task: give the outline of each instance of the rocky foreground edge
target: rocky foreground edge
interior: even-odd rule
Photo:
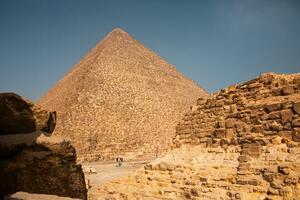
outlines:
[[[0,198],[6,197],[6,199],[19,199],[15,196],[20,196],[20,194],[16,195],[8,195],[20,191],[31,193],[50,194],[75,198],[87,199],[87,192],[85,184],[84,175],[82,171],[81,165],[76,164],[76,156],[75,149],[66,141],[60,138],[52,136],[48,137],[55,128],[56,120],[56,113],[43,110],[31,102],[16,94],[12,93],[0,93],[0,168]],[[26,193],[24,198],[38,198],[34,196],[28,197],[29,194]]]

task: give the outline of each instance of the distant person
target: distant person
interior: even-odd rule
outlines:
[[[116,157],[116,167],[118,167],[119,163],[119,157]]]
[[[123,162],[123,158],[122,157],[118,157],[116,158],[117,166],[116,164],[117,167],[121,167]]]

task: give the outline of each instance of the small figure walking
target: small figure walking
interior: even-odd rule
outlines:
[[[121,167],[123,162],[123,158],[121,157],[117,157],[116,160],[117,164],[116,167]]]

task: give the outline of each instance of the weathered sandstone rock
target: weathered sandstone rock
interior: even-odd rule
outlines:
[[[52,133],[54,129],[56,116],[55,112],[50,112],[43,110],[39,107],[34,105],[31,101],[27,100],[16,94],[12,93],[0,93],[0,111],[1,115],[0,122],[0,135],[13,134],[20,134],[31,133],[35,131],[41,130],[50,133]]]
[[[56,136],[48,137],[55,126],[55,114],[41,109],[29,101],[15,94],[2,93],[0,96],[0,110],[5,111],[5,116],[1,115],[0,121],[2,134],[0,134],[0,198],[6,195],[21,191],[36,193],[53,194],[63,196],[74,197],[83,199],[87,199],[87,193],[85,185],[84,176],[80,165],[76,164],[76,156],[75,149],[66,141]]]

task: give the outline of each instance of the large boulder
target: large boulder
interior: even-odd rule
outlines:
[[[56,113],[52,112],[46,111],[35,105],[31,102],[13,93],[0,93],[0,113],[1,111],[0,125],[0,199],[6,195],[21,191],[33,193],[51,194],[56,195],[83,199],[87,199],[87,192],[85,184],[84,175],[82,171],[81,165],[76,164],[76,154],[75,149],[71,146],[69,142],[54,136],[48,137],[55,128],[56,120]]]
[[[25,147],[16,155],[5,160],[0,160],[0,180],[7,180],[0,182],[0,196],[2,196],[19,191],[24,191],[32,193],[51,194],[76,198],[85,199],[87,198],[87,194],[84,177],[82,170],[81,165],[76,164],[76,156],[75,149],[70,144],[70,143],[58,137],[53,136],[49,137],[42,135],[37,138],[36,143]]]
[[[30,101],[14,93],[0,93],[0,111],[1,115],[0,122],[0,135],[15,134],[22,134],[31,133],[40,130],[44,131],[48,133],[52,133],[55,127],[56,121],[56,112],[51,112],[43,110],[39,107],[35,105]]]
[[[43,133],[48,135],[52,133],[55,127],[56,123],[56,112],[52,112],[41,109],[40,107],[33,104],[33,102],[13,93],[0,93],[0,111],[1,115],[0,120],[0,159],[4,159],[14,155],[18,153],[26,146],[34,144],[36,139],[39,135]]]
[[[13,134],[28,133],[32,132],[36,130],[36,126],[35,119],[33,115],[32,109],[31,109],[33,105],[32,103],[13,93],[1,93],[0,96],[0,111],[1,115],[0,122],[0,133],[1,135],[6,134]]]

